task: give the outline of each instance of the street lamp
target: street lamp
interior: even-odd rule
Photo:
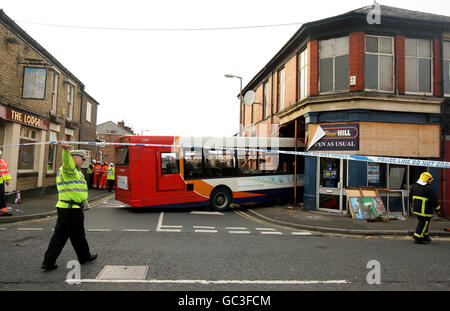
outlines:
[[[242,95],[242,77],[237,76],[235,75],[229,74],[225,74],[224,77],[229,78],[236,78],[240,79],[240,91],[239,95],[240,99],[239,112],[239,136],[241,136],[242,115],[241,108],[243,100]]]

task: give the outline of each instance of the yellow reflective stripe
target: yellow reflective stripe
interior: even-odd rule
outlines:
[[[420,200],[422,201],[421,212],[420,214],[416,213],[416,214],[425,216],[426,215],[428,214],[425,214],[425,207],[426,203],[428,200],[427,198],[419,196],[413,196],[413,202],[414,200],[415,199]]]
[[[429,221],[426,221],[423,229],[421,233],[422,238],[423,237],[426,230],[429,224]]]

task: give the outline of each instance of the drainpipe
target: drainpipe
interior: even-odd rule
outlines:
[[[82,110],[83,106],[83,99],[84,91],[82,88],[81,93],[81,98],[80,115],[80,123],[78,139],[79,143],[81,140],[81,136],[82,122],[83,108]],[[79,144],[77,149],[80,149],[80,145]]]
[[[446,138],[444,130],[444,117],[446,98],[445,100],[444,80],[444,76],[445,72],[444,69],[443,40],[443,36],[441,35],[440,45],[441,65],[441,88],[444,100],[441,104],[441,132],[442,138],[441,142],[442,150],[442,161],[445,161],[446,152]],[[444,218],[446,214],[445,212],[446,194],[446,170],[442,169],[443,174],[442,179],[442,214]]]

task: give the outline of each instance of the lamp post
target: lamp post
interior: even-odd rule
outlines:
[[[240,99],[239,112],[239,136],[241,136],[242,120],[242,114],[241,109],[243,100],[242,95],[242,77],[241,77],[234,75],[228,74],[223,75],[227,78],[236,78],[240,79],[240,91],[239,95]]]

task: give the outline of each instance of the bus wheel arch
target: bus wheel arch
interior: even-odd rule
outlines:
[[[233,200],[233,197],[232,192],[230,188],[224,185],[220,185],[220,186],[215,187],[211,193],[210,198],[210,208],[217,211],[223,211],[228,210]]]

